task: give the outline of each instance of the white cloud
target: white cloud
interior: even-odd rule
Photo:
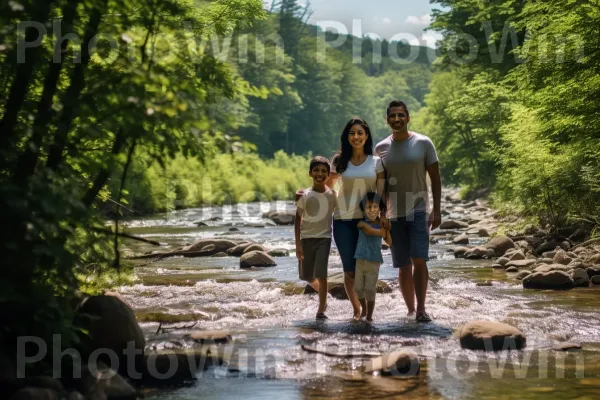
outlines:
[[[387,18],[383,18],[382,22],[386,24],[390,24],[391,23],[391,19]]]
[[[430,13],[422,16],[408,16],[405,22],[409,24],[415,25],[419,25],[428,26],[431,22],[431,17]]]

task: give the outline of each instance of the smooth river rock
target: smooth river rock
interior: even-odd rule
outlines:
[[[244,253],[240,258],[240,268],[244,269],[254,267],[269,267],[276,266],[276,263],[267,253],[259,251],[250,251],[252,252]]]
[[[420,370],[420,363],[416,353],[401,351],[396,351],[370,360],[365,361],[361,367],[361,371],[365,374],[370,374],[378,372],[383,376],[414,376],[418,374]]]
[[[573,278],[566,272],[555,270],[547,272],[536,272],[524,278],[522,282],[525,289],[571,289],[574,285]]]
[[[507,349],[522,349],[526,344],[526,338],[520,330],[510,325],[504,323],[492,321],[471,321],[457,330],[456,335],[460,341],[461,347],[472,350],[476,350],[497,351]]]

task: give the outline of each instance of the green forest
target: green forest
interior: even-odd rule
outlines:
[[[414,50],[410,45],[348,36],[342,46],[327,47],[338,35],[322,32],[307,22],[309,13],[294,0],[281,0],[265,11],[261,0],[121,0],[56,0],[44,2],[22,0],[0,4],[0,190],[4,251],[1,272],[3,343],[23,334],[47,337],[52,333],[72,334],[71,311],[79,289],[90,275],[108,274],[123,266],[114,229],[106,226],[107,214],[117,220],[177,208],[260,200],[291,199],[297,188],[308,184],[308,156],[319,154],[331,157],[339,146],[340,131],[351,116],[359,115],[370,123],[376,141],[388,134],[385,118],[385,105],[394,98],[407,102],[411,115],[411,129],[429,135],[437,147],[444,184],[464,187],[464,194],[486,188],[496,206],[555,228],[582,221],[595,226],[600,219],[600,1],[430,1],[442,9],[434,13],[431,28],[445,35],[438,48],[417,47],[418,58],[408,63],[400,61]],[[353,42],[362,48],[361,63],[353,62]],[[54,35],[74,34],[59,42]],[[374,56],[381,47],[381,61]]]

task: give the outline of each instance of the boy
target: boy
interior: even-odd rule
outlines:
[[[327,274],[328,262],[331,244],[332,218],[336,200],[336,193],[324,185],[330,174],[330,165],[327,157],[317,156],[310,161],[309,174],[313,182],[312,186],[304,191],[297,202],[297,211],[295,221],[295,232],[296,254],[299,261],[299,278],[308,282],[319,293],[319,306],[316,316],[317,321],[327,319],[325,314],[327,294]]]
[[[356,261],[355,284],[354,288],[362,308],[362,312],[361,317],[366,317],[367,323],[372,323],[372,319],[375,303],[376,289],[380,266],[383,262],[381,251],[382,237],[389,246],[393,245],[389,230],[383,228],[380,224],[380,213],[385,208],[382,198],[376,193],[370,192],[365,195],[359,206],[365,215],[365,220],[358,223],[359,233],[359,237],[355,257]]]

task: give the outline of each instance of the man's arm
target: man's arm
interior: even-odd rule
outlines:
[[[439,162],[436,162],[426,167],[427,172],[430,177],[432,187],[433,201],[433,207],[432,214],[429,221],[431,231],[439,227],[441,223],[441,193],[442,189],[440,173]]]
[[[387,208],[387,194],[385,182],[386,180],[386,175],[385,171],[377,173],[377,179],[376,183],[377,193],[382,197],[383,203]],[[389,230],[389,222],[384,214],[386,210],[382,210],[382,214],[380,218],[382,227]]]

